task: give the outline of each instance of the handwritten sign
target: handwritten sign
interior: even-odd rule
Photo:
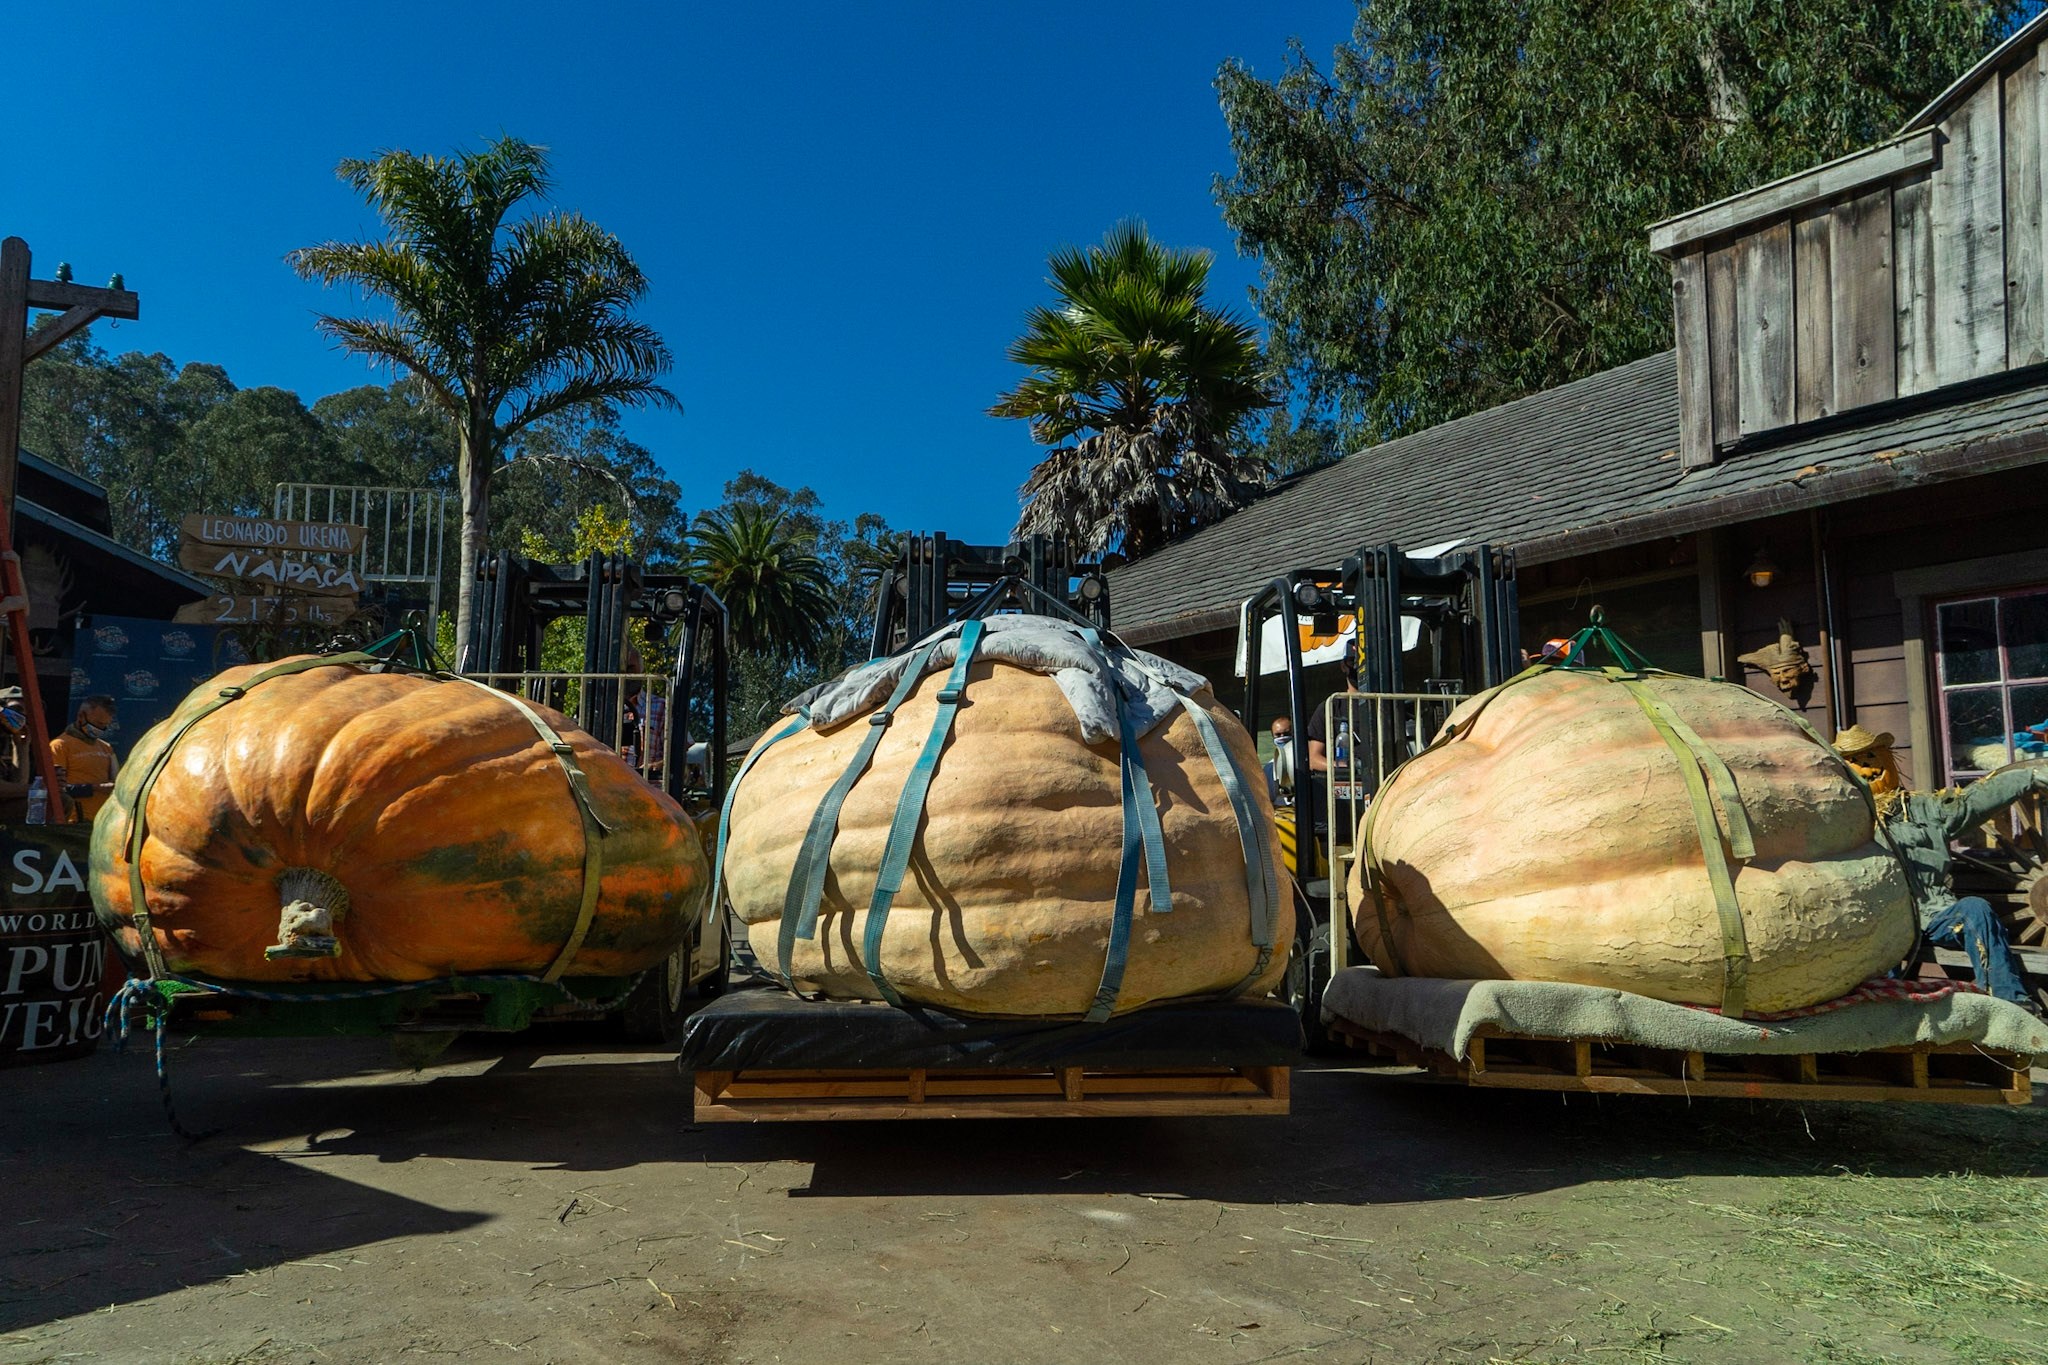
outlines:
[[[221,594],[179,608],[172,619],[181,624],[223,625],[253,624],[266,625],[340,625],[356,614],[356,604],[351,600],[308,596],[253,596]]]
[[[199,513],[186,516],[181,523],[181,534],[188,539],[214,545],[245,548],[322,553],[352,554],[359,550],[367,536],[367,528],[336,523],[303,522]]]
[[[201,574],[270,585],[290,592],[336,596],[356,596],[364,590],[352,566],[296,557],[282,552],[231,547],[185,539],[179,547],[179,567]]]

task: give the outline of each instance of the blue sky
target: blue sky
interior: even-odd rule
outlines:
[[[1227,138],[1211,84],[1219,62],[1234,55],[1270,79],[1296,35],[1320,61],[1349,32],[1350,0],[865,5],[383,4],[74,4],[11,12],[9,46],[33,54],[0,181],[0,231],[28,239],[41,276],[68,259],[83,283],[120,271],[142,298],[142,320],[96,331],[102,346],[222,363],[239,386],[281,385],[312,399],[370,379],[365,363],[332,352],[309,325],[314,310],[348,302],[295,279],[280,260],[295,245],[374,233],[374,219],[331,174],[336,160],[395,146],[441,152],[504,130],[552,148],[558,201],[619,234],[654,282],[645,315],[670,341],[683,414],[636,414],[629,424],[700,507],[741,467],[819,490],[833,516],[876,510],[896,526],[1002,540],[1035,451],[1022,425],[982,415],[1018,372],[1002,355],[1028,307],[1044,298],[1044,256],[1058,243],[1095,241],[1118,218],[1141,217],[1163,241],[1215,251],[1212,298],[1245,311],[1256,264],[1239,258],[1211,198],[1211,177],[1229,169]]]

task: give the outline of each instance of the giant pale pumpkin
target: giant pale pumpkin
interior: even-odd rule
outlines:
[[[886,923],[880,965],[906,1002],[994,1016],[1073,1016],[1087,1011],[1100,983],[1111,929],[1123,835],[1118,742],[1087,743],[1073,709],[1053,676],[982,657],[972,663],[962,705],[932,781],[906,879]],[[1269,994],[1282,973],[1292,932],[1292,903],[1280,895],[1270,960],[1256,978],[1245,854],[1221,780],[1184,706],[1137,742],[1160,816],[1171,886],[1171,913],[1149,912],[1141,883],[1117,1013],[1156,1001],[1231,991]],[[900,793],[930,730],[945,674],[926,675],[903,704],[842,809],[814,939],[796,941],[791,964],[796,986],[840,998],[879,998],[861,959],[869,902]],[[758,960],[775,965],[786,892],[810,818],[871,727],[864,715],[824,729],[807,728],[765,750],[735,790],[724,873]],[[1191,697],[1213,719],[1241,774],[1260,774],[1256,750],[1241,724],[1203,688]],[[1276,867],[1280,856],[1263,781],[1249,781],[1257,831]]]
[[[1379,898],[1367,894],[1360,862],[1349,885],[1357,935],[1368,956],[1389,973],[1452,978],[1548,980],[1616,988],[1674,1002],[1722,1006],[1730,935],[1710,880],[1697,809],[1674,752],[1628,685],[1595,672],[1556,669],[1529,676],[1458,707],[1445,724],[1451,736],[1396,770],[1373,805],[1366,836]],[[1689,728],[1733,778],[1755,856],[1731,860],[1729,813],[1710,792],[1716,857],[1732,869],[1747,1012],[1768,1012],[1824,1002],[1895,965],[1912,947],[1916,920],[1898,859],[1874,840],[1872,804],[1840,759],[1781,706],[1741,687],[1653,673],[1638,684]]]
[[[328,664],[259,683],[185,732],[149,792],[141,870],[156,938],[170,970],[238,981],[414,981],[458,973],[543,971],[560,955],[577,922],[584,881],[585,831],[564,770],[528,720],[503,696],[468,683]],[[569,976],[625,976],[657,963],[677,946],[702,907],[709,863],[682,809],[558,713],[535,707],[572,748],[598,817],[607,827],[595,917],[566,971]],[[138,742],[94,826],[91,881],[102,922],[132,965],[142,957],[132,913],[128,852],[137,790],[174,730],[221,691],[262,671],[260,666],[231,669],[198,689]],[[339,946],[335,956],[266,958],[265,950],[292,936],[288,906]]]

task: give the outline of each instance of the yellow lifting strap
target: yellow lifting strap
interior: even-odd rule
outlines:
[[[384,663],[368,653],[351,652],[286,661],[261,672],[241,683],[227,686],[179,724],[146,769],[133,801],[127,853],[132,915],[151,980],[170,976],[154,933],[141,871],[141,855],[147,835],[148,796],[179,742],[201,721],[264,682],[322,667]],[[541,978],[550,985],[558,981],[579,951],[594,917],[603,868],[602,840],[611,831],[595,813],[587,778],[575,759],[572,746],[532,707],[521,698],[478,681],[447,673],[417,673],[436,682],[459,681],[475,686],[509,703],[527,719],[562,767],[581,820],[585,842],[582,891],[577,918],[566,943]]]
[[[575,924],[562,950],[541,976],[544,983],[553,984],[560,979],[580,949],[592,923],[600,891],[603,866],[603,840],[612,832],[595,813],[587,778],[574,757],[573,749],[525,699],[461,675],[443,675],[469,684],[508,702],[525,717],[554,755],[565,774],[582,823],[585,845],[582,892]]]
[[[1721,932],[1724,970],[1721,1010],[1724,1017],[1740,1018],[1745,1010],[1749,959],[1744,921],[1734,884],[1736,866],[1754,857],[1753,835],[1732,774],[1725,764],[1683,720],[1636,675],[1603,670],[1628,690],[1674,756],[1688,793]],[[1722,820],[1715,816],[1715,797],[1719,798]],[[1724,842],[1722,819],[1728,824]]]
[[[1753,832],[1731,770],[1692,728],[1643,681],[1657,672],[1608,667],[1592,675],[1624,685],[1676,759],[1693,812],[1716,909],[1722,941],[1724,976],[1721,1009],[1725,1017],[1739,1017],[1744,1013],[1749,960],[1744,923],[1734,885],[1735,867],[1755,857]],[[1363,850],[1363,887],[1372,901],[1385,952],[1396,972],[1404,971],[1393,942],[1393,926],[1378,882],[1380,873],[1372,834],[1375,818],[1388,790],[1406,768],[1405,764],[1388,777],[1367,813],[1359,837]],[[1446,726],[1428,748],[1438,748],[1469,734],[1478,713],[1508,687],[1551,670],[1538,664],[1467,702],[1471,709],[1458,726]]]

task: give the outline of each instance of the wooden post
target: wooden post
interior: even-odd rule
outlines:
[[[136,296],[120,288],[83,288],[63,280],[41,281],[30,278],[31,253],[25,240],[10,236],[0,243],[0,556],[0,591],[11,597],[25,595],[25,583],[19,563],[13,558],[13,530],[22,419],[23,371],[28,362],[103,315],[134,320],[140,314]],[[49,809],[61,811],[63,798],[56,774],[31,643],[26,610],[7,614],[8,639],[18,668],[29,729],[31,760],[45,784]],[[29,308],[62,310],[60,318],[31,341],[27,333]]]
[[[4,497],[4,528],[11,531],[22,416],[22,401],[28,309],[28,289],[31,255],[25,240],[10,236],[0,243],[0,497]]]

